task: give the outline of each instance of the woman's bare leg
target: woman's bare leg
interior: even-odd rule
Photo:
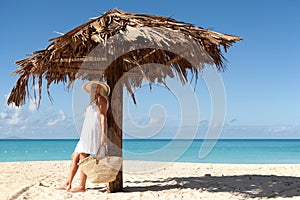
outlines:
[[[78,163],[80,158],[80,154],[79,154],[75,152],[72,155],[72,159],[69,173],[68,178],[65,184],[60,187],[59,187],[55,189],[62,190],[69,190],[71,189],[71,185],[74,177],[78,169]]]
[[[80,183],[78,187],[68,190],[71,192],[85,192],[86,190],[86,182],[87,178],[86,173],[85,175],[81,169],[80,172]],[[79,157],[81,161],[82,160],[90,155],[88,154],[82,153],[81,152]]]

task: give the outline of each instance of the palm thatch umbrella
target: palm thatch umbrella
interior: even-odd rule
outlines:
[[[98,79],[105,80],[115,92],[118,88],[117,98],[110,98],[110,108],[108,114],[108,139],[122,150],[122,87],[125,86],[135,102],[133,89],[141,86],[144,79],[151,83],[161,83],[167,87],[165,79],[177,77],[183,83],[188,82],[188,70],[197,80],[199,72],[208,64],[214,66],[219,70],[224,70],[225,66],[221,46],[226,50],[235,42],[241,40],[240,37],[214,32],[166,17],[142,14],[133,14],[115,9],[108,11],[101,16],[93,19],[61,36],[50,40],[51,44],[46,49],[34,52],[30,57],[16,62],[21,68],[13,73],[19,77],[9,96],[7,103],[21,106],[30,95],[29,84],[38,85],[38,96],[34,88],[34,97],[39,104],[41,97],[41,90],[44,78],[47,83],[47,91],[50,98],[49,88],[52,83],[67,83],[68,89],[76,79],[89,80]],[[108,192],[118,191],[122,189],[122,173],[121,170],[115,182],[109,183]],[[166,68],[141,68],[142,64],[158,63],[169,67]],[[122,85],[117,87],[117,82],[126,74],[126,78],[122,78]],[[195,57],[195,52],[187,49],[197,49],[199,53]],[[190,58],[199,58],[191,62],[186,56]],[[112,113],[118,113],[117,117]]]

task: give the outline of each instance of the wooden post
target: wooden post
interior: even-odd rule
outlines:
[[[123,109],[123,84],[117,84],[118,79],[113,81],[113,77],[111,80],[107,80],[107,82],[111,88],[110,102],[110,106],[108,110],[107,116],[108,132],[107,136],[108,140],[108,149],[109,155],[113,156],[113,155],[122,157],[122,131]],[[123,187],[123,178],[122,165],[121,168],[119,172],[115,181],[107,184],[107,192],[110,193],[121,191],[122,191]]]

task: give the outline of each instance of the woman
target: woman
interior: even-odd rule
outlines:
[[[107,143],[106,142],[106,115],[109,105],[108,100],[108,96],[110,92],[109,86],[103,82],[97,81],[92,81],[85,83],[81,88],[86,92],[90,94],[90,105],[86,109],[85,113],[85,117],[83,125],[81,132],[80,140],[79,140],[72,156],[72,160],[69,175],[67,180],[65,184],[55,189],[63,189],[72,192],[85,192],[86,188],[85,188],[87,176],[80,170],[80,183],[78,187],[72,188],[72,182],[75,175],[78,169],[78,162],[83,159],[87,157],[91,154],[100,155],[104,155],[103,150],[106,148],[102,148],[100,153],[100,147],[105,147]]]

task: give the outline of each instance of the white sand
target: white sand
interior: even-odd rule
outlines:
[[[55,187],[60,186],[66,180],[69,167],[70,161],[47,161],[45,162],[24,162],[0,163],[0,199],[40,199],[44,200],[53,199],[135,199],[189,199],[193,200],[200,199],[267,199],[271,198],[280,199],[300,199],[300,165],[289,164],[287,165],[275,165],[220,164],[173,163],[166,166],[167,163],[136,161],[124,161],[124,191],[116,193],[108,194],[99,190],[105,185],[94,185],[88,181],[87,186],[88,190],[84,193],[73,193],[55,190]],[[162,169],[149,172],[149,166],[161,167]],[[80,177],[76,175],[73,186],[77,185]]]

